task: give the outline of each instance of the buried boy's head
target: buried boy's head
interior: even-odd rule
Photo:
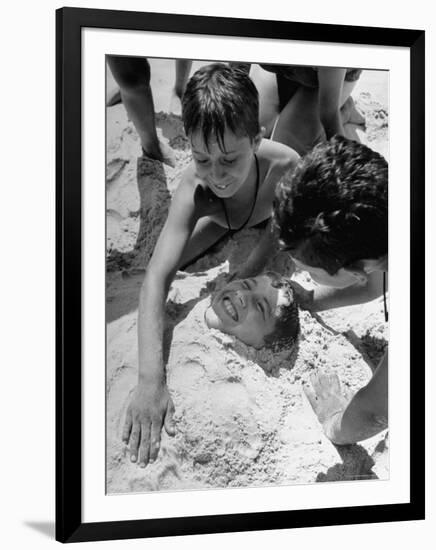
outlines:
[[[189,81],[183,96],[182,105],[183,120],[186,134],[190,140],[197,176],[204,181],[217,196],[224,198],[232,197],[247,178],[253,167],[253,154],[257,151],[263,135],[259,125],[259,103],[257,89],[249,76],[242,71],[220,63],[216,63],[202,67],[196,71]]]
[[[299,268],[309,271],[314,280],[319,283],[340,288],[359,282],[363,283],[368,273],[386,265],[388,246],[388,164],[382,156],[360,143],[337,136],[317,146],[300,161],[296,169],[278,185],[274,210],[274,218],[282,248],[288,250]]]
[[[229,283],[220,291],[213,296],[211,303],[205,314],[205,321],[209,328],[217,329],[227,334],[233,335],[246,344],[258,349],[263,348],[290,347],[295,341],[299,332],[299,324],[298,309],[288,280],[273,272],[267,272],[255,278],[236,280]]]

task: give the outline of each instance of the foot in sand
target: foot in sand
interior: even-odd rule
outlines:
[[[353,98],[350,96],[345,102],[341,109],[341,114],[343,125],[348,123],[357,125],[361,126],[365,126],[366,122],[365,118],[357,109]]]
[[[176,166],[176,159],[174,151],[170,146],[163,142],[164,141],[159,140],[158,144],[159,148],[156,150],[147,150],[142,147],[142,151],[144,156],[149,158],[153,160],[157,160],[162,162],[167,165],[173,168]]]

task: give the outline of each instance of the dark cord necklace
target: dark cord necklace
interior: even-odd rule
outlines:
[[[387,323],[388,319],[387,301],[386,299],[386,272],[383,272],[383,293],[384,311],[385,320]]]
[[[256,205],[259,187],[259,165],[257,156],[255,153],[256,173],[256,186],[254,199],[251,210],[247,218],[243,224],[237,229],[232,229],[229,218],[223,197],[221,200],[229,232],[237,232],[245,228],[249,221],[254,211],[255,205]]]

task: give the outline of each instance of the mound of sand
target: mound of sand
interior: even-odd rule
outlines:
[[[176,436],[171,439],[164,432],[158,460],[144,470],[131,463],[121,437],[126,409],[137,381],[137,301],[143,274],[165,219],[169,204],[183,170],[190,160],[189,148],[179,118],[162,113],[157,116],[158,134],[176,150],[177,166],[172,168],[142,157],[136,134],[121,104],[108,109],[107,208],[107,487],[108,493],[118,493],[215,487],[256,486],[387,477],[387,437],[382,434],[359,445],[337,448],[326,439],[302,392],[301,384],[315,368],[330,369],[338,374],[345,390],[353,393],[367,382],[387,343],[387,329],[383,320],[383,305],[381,300],[316,316],[301,312],[301,336],[293,352],[275,356],[267,352],[259,353],[216,331],[208,331],[203,319],[211,291],[221,284],[225,273],[243,263],[259,236],[260,229],[251,229],[224,240],[185,272],[179,272],[168,296],[165,343],[168,386],[175,405]],[[387,108],[378,104],[365,92],[356,104],[367,116],[367,143],[383,153],[387,148]],[[279,254],[268,267],[283,273],[290,273],[288,256]],[[300,283],[310,287],[310,281],[305,274],[296,274]],[[376,114],[383,111],[383,122]]]
[[[170,299],[167,310],[172,335],[167,366],[168,386],[176,408],[176,435],[173,439],[165,435],[157,463],[143,470],[129,461],[128,453],[120,440],[125,414],[137,378],[136,311],[111,323],[108,327],[108,435],[108,492],[121,492],[210,487],[245,486],[311,482],[319,480],[370,478],[376,476],[371,470],[374,463],[370,456],[381,437],[341,450],[347,457],[345,466],[337,450],[324,436],[302,393],[301,383],[315,367],[333,370],[338,373],[345,388],[353,393],[370,379],[371,369],[347,337],[325,327],[307,312],[301,312],[302,332],[298,343],[291,353],[277,357],[271,352],[256,352],[222,333],[208,330],[204,322],[204,312],[210,299],[200,297],[208,282],[216,277],[216,270],[211,270],[210,274],[202,277],[202,285],[197,286],[197,299],[192,298],[195,289],[190,277],[178,280],[175,303]]]

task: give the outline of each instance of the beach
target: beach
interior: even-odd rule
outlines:
[[[302,385],[316,368],[337,373],[345,393],[353,394],[368,382],[387,345],[388,327],[384,320],[383,299],[316,315],[300,312],[301,335],[295,347],[277,355],[267,351],[256,352],[233,338],[206,328],[203,314],[210,302],[210,294],[221,285],[226,274],[243,264],[261,233],[261,229],[248,229],[225,239],[184,271],[177,273],[167,300],[164,344],[168,387],[175,406],[176,436],[163,435],[158,460],[144,469],[131,462],[128,451],[121,438],[126,409],[137,381],[137,312],[139,291],[145,271],[182,173],[191,160],[190,149],[180,118],[168,113],[174,70],[174,60],[150,60],[158,136],[173,148],[176,158],[176,168],[143,157],[139,140],[122,104],[107,108],[106,251],[107,259],[106,297],[107,347],[107,493],[122,493],[236,487],[252,487],[322,482],[387,479],[389,475],[388,435],[386,431],[357,445],[336,447],[326,438],[303,393]],[[388,74],[380,71],[364,71],[353,93],[358,110],[365,116],[367,129],[357,128],[360,140],[389,159],[388,137]],[[284,274],[293,273],[288,255],[280,253],[269,262],[268,268]],[[294,278],[307,289],[313,285],[307,273],[295,273]],[[115,85],[108,70],[108,91]],[[194,62],[193,71],[204,62]]]

